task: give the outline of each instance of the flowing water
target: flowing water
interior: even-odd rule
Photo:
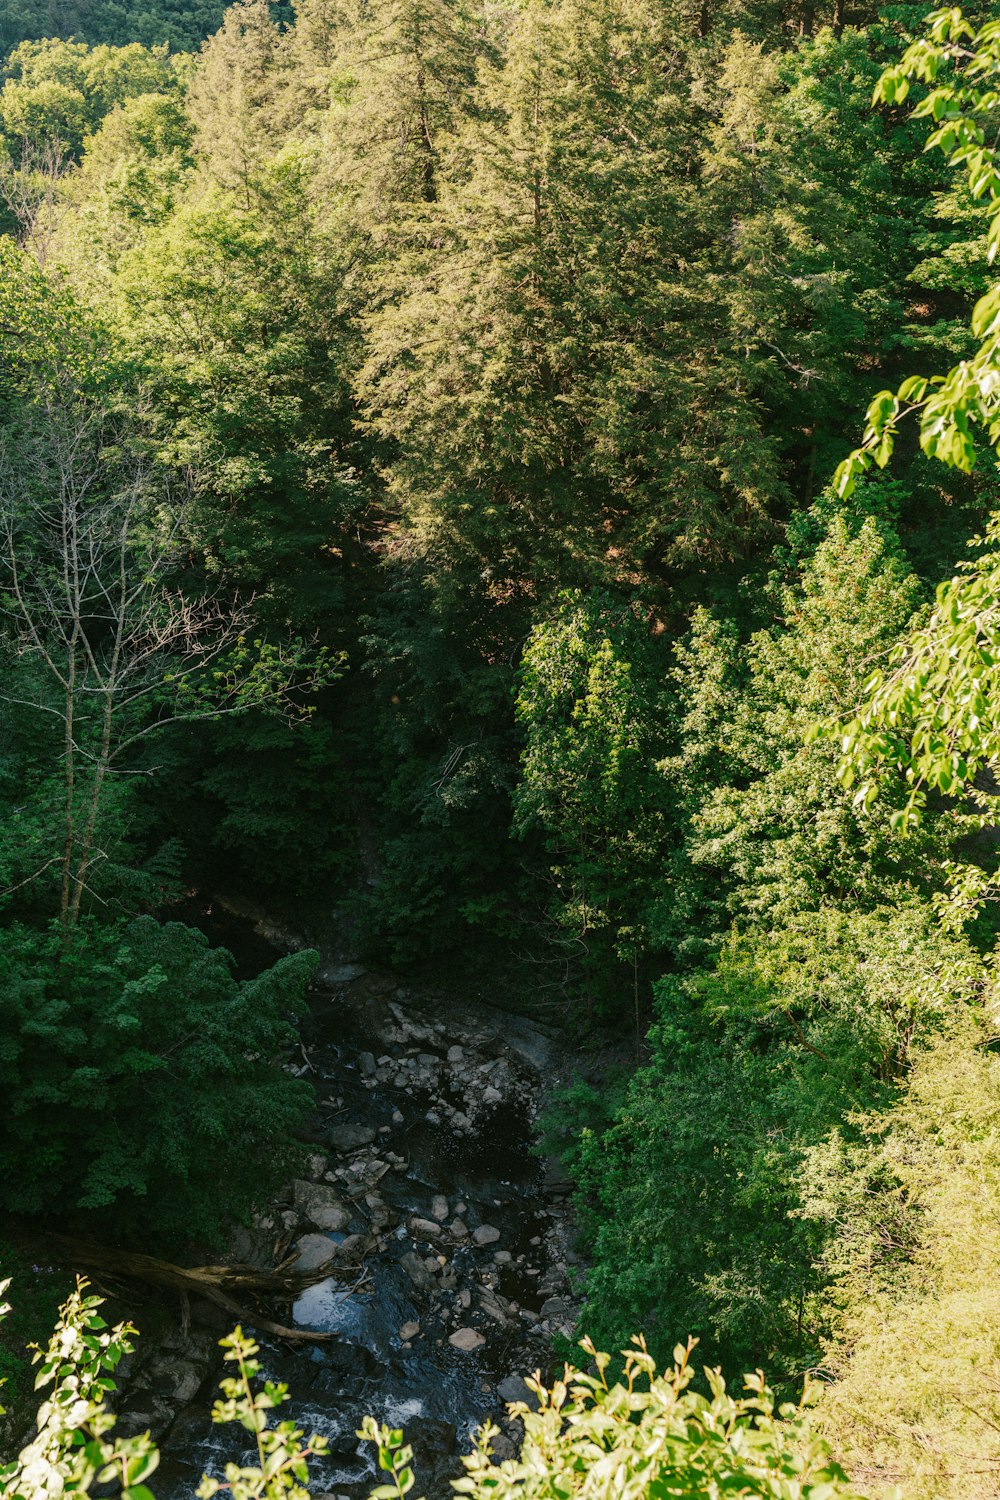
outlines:
[[[364,1497],[375,1479],[373,1453],[355,1434],[365,1412],[404,1429],[415,1450],[419,1495],[451,1493],[447,1481],[483,1419],[501,1415],[515,1389],[509,1379],[548,1365],[552,1335],[572,1329],[567,1262],[573,1260],[563,1187],[532,1151],[536,1114],[554,1058],[552,1034],[523,1018],[401,988],[392,978],[333,964],[315,989],[296,1064],[316,1087],[317,1105],[309,1134],[314,1152],[308,1181],[235,1246],[237,1258],[271,1264],[310,1237],[311,1254],[344,1254],[352,1264],[304,1289],[293,1304],[264,1309],[272,1320],[338,1335],[331,1343],[295,1344],[258,1335],[265,1374],[287,1383],[292,1397],[281,1413],[328,1440],[329,1455],[310,1462],[312,1493]],[[189,1398],[179,1411],[171,1410],[156,1491],[161,1500],[189,1500],[203,1471],[220,1474],[226,1460],[253,1461],[243,1429],[212,1425],[206,1414],[219,1367],[208,1369],[194,1399],[177,1378],[177,1362],[192,1359],[179,1337],[177,1352],[155,1355],[131,1400],[140,1421],[160,1380],[161,1403],[170,1384]],[[335,1195],[344,1215],[337,1228],[318,1228],[301,1206],[313,1191]],[[240,954],[245,971],[275,956],[244,941]],[[512,1453],[517,1427],[497,1445],[499,1457]],[[233,933],[212,934],[234,947]],[[453,1334],[475,1347],[455,1347]]]

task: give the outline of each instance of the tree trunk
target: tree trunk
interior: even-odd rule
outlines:
[[[233,1299],[226,1289],[263,1292],[275,1296],[293,1295],[330,1276],[361,1270],[363,1279],[365,1267],[335,1268],[325,1267],[312,1272],[299,1273],[279,1267],[270,1272],[240,1265],[184,1268],[148,1255],[116,1249],[60,1235],[47,1237],[45,1244],[67,1264],[135,1279],[190,1295],[202,1296],[233,1314],[240,1321],[262,1331],[287,1340],[315,1342],[336,1340],[339,1334],[288,1327],[263,1317]],[[361,1283],[355,1281],[345,1295]]]
[[[67,918],[70,900],[71,873],[75,836],[75,734],[74,711],[75,705],[77,633],[75,630],[69,648],[66,694],[64,745],[65,829],[61,872],[60,919],[65,935],[68,930]]]
[[[111,737],[114,710],[113,687],[108,687],[105,699],[100,746],[79,853],[66,920],[69,928],[74,927],[78,920],[83,896],[92,856],[103,789],[110,761]]]

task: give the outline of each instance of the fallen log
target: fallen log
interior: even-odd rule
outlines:
[[[281,1296],[293,1295],[332,1275],[361,1272],[356,1281],[344,1291],[345,1297],[357,1290],[364,1281],[364,1267],[326,1267],[299,1273],[283,1267],[269,1271],[245,1265],[184,1267],[141,1253],[116,1249],[62,1235],[49,1235],[46,1240],[59,1259],[71,1265],[138,1280],[178,1291],[182,1297],[202,1296],[231,1313],[240,1321],[273,1336],[287,1340],[316,1342],[334,1340],[339,1336],[332,1332],[321,1332],[285,1326],[249,1310],[232,1297],[227,1289],[256,1291]]]

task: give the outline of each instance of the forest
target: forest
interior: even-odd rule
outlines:
[[[541,1115],[542,1147],[572,1182],[580,1303],[573,1338],[552,1348],[581,1366],[582,1431],[637,1466],[607,1491],[557,1435],[561,1396],[528,1423],[521,1474],[497,1481],[485,1455],[465,1482],[476,1495],[755,1494],[983,1500],[1000,1492],[1000,1008],[997,987],[1000,781],[1000,286],[990,265],[1000,242],[1000,11],[866,0],[322,0],[0,0],[0,1270],[14,1268],[0,1370],[22,1392],[25,1337],[41,1338],[23,1237],[55,1229],[180,1261],[211,1257],[298,1172],[315,1098],[309,1076],[287,1064],[332,929],[363,965],[496,1001],[549,1027],[572,1060]],[[311,939],[247,977],[201,917],[211,898],[245,903]],[[610,1438],[598,1378],[576,1349],[621,1351],[639,1334],[663,1375]],[[754,1433],[779,1479],[719,1481],[699,1444],[716,1422]],[[635,1440],[665,1390],[688,1487],[656,1488]],[[99,1417],[79,1489],[121,1470],[125,1500],[147,1500],[142,1451],[108,1457]],[[269,1470],[258,1486],[230,1478],[234,1496],[304,1494],[302,1468]],[[41,1500],[51,1489],[0,1452],[0,1494]],[[394,1486],[408,1487],[397,1433],[372,1425]],[[256,1430],[250,1381],[229,1391],[230,1415]],[[818,1385],[809,1420],[786,1414],[808,1374]],[[81,1360],[97,1313],[73,1303]],[[608,1377],[650,1375],[641,1351]]]

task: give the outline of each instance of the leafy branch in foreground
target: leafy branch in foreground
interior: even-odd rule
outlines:
[[[371,1494],[368,1500],[402,1500],[414,1486],[415,1481],[411,1466],[413,1454],[411,1446],[404,1443],[402,1430],[390,1428],[387,1424],[379,1424],[372,1416],[366,1416],[357,1435],[377,1444],[379,1468],[390,1476],[390,1481],[377,1487]]]
[[[863,708],[846,724],[836,725],[843,753],[838,775],[846,787],[856,786],[855,804],[868,808],[876,797],[880,770],[893,765],[904,773],[905,799],[890,819],[903,830],[919,819],[931,789],[947,796],[964,790],[980,810],[974,821],[986,822],[997,799],[972,784],[979,773],[1000,756],[1000,591],[1000,518],[994,518],[982,540],[986,548],[976,560],[961,565],[961,573],[939,586],[930,619],[897,647],[893,662],[867,679]]]
[[[705,1371],[710,1395],[692,1392],[694,1339],[676,1347],[674,1368],[660,1375],[641,1338],[624,1356],[624,1379],[609,1386],[606,1374],[612,1359],[585,1340],[581,1345],[592,1361],[593,1374],[568,1367],[549,1391],[537,1380],[529,1382],[540,1403],[536,1413],[519,1403],[512,1408],[525,1425],[521,1456],[495,1464],[489,1448],[499,1429],[488,1423],[481,1429],[475,1451],[463,1460],[467,1473],[453,1484],[457,1493],[479,1500],[520,1496],[524,1500],[595,1500],[613,1494],[617,1500],[695,1496],[753,1495],[774,1500],[861,1500],[823,1441],[809,1433],[807,1410],[814,1393],[808,1386],[801,1405],[785,1404],[778,1409],[761,1373],[746,1377],[747,1397],[732,1397],[719,1371]],[[399,1473],[393,1450],[405,1467],[407,1450],[398,1450],[398,1435],[379,1429],[381,1467]],[[376,1490],[378,1500],[393,1500],[411,1487],[405,1483]],[[363,1435],[376,1436],[374,1423]]]
[[[830,1457],[827,1445],[810,1432],[806,1409],[813,1395],[808,1386],[801,1405],[778,1408],[760,1373],[747,1378],[748,1396],[732,1397],[718,1371],[705,1371],[710,1395],[692,1392],[694,1339],[674,1350],[674,1368],[660,1375],[641,1338],[624,1356],[623,1380],[608,1384],[609,1357],[584,1340],[593,1373],[568,1368],[550,1390],[532,1380],[540,1409],[516,1403],[511,1410],[525,1425],[521,1456],[496,1464],[490,1454],[498,1429],[487,1422],[454,1490],[475,1500],[558,1500],[615,1495],[616,1500],[743,1494],[770,1500],[863,1500]],[[96,1483],[118,1482],[123,1500],[154,1500],[142,1480],[154,1471],[159,1455],[148,1433],[132,1439],[116,1439],[105,1398],[116,1388],[108,1373],[131,1348],[131,1325],[109,1329],[97,1313],[101,1298],[86,1296],[82,1280],[65,1306],[43,1362],[37,1386],[54,1385],[53,1393],[39,1411],[39,1435],[0,1474],[0,1500],[52,1500],[68,1491],[83,1497]],[[205,1476],[196,1492],[200,1500],[211,1500],[227,1489],[234,1500],[308,1500],[308,1459],[326,1452],[325,1440],[314,1434],[307,1439],[291,1420],[269,1427],[269,1413],[289,1398],[285,1384],[255,1381],[259,1375],[258,1346],[238,1327],[221,1345],[238,1372],[222,1381],[223,1398],[214,1404],[213,1421],[239,1423],[256,1438],[257,1464],[227,1464],[224,1480]],[[403,1500],[415,1484],[404,1434],[367,1417],[357,1436],[378,1444],[378,1464],[391,1481],[373,1490],[371,1500]]]
[[[987,245],[991,264],[1000,248],[1000,173],[995,146],[1000,98],[995,82],[1000,70],[1000,21],[991,21],[976,31],[958,8],[935,11],[927,18],[927,34],[906,49],[900,63],[884,72],[875,89],[873,102],[893,106],[906,100],[912,79],[935,87],[913,109],[913,118],[929,118],[936,123],[924,150],[940,149],[952,167],[964,170],[972,199],[983,203],[988,220]],[[927,455],[968,473],[976,460],[976,428],[983,430],[992,446],[1000,439],[1000,287],[998,283],[976,302],[971,318],[972,333],[982,342],[975,355],[939,377],[909,376],[897,389],[880,391],[869,404],[863,443],[839,465],[833,481],[839,495],[849,497],[859,477],[874,465],[883,469],[892,455],[899,423],[908,416],[918,417],[921,448]]]
[[[97,1311],[104,1299],[85,1295],[87,1283],[81,1280],[67,1301],[46,1352],[36,1350],[34,1362],[41,1364],[35,1389],[52,1388],[38,1411],[38,1432],[13,1461],[0,1467],[0,1500],[51,1500],[65,1492],[84,1496],[94,1484],[117,1483],[123,1500],[154,1500],[142,1481],[155,1470],[160,1457],[148,1433],[130,1439],[113,1434],[115,1416],[107,1409],[106,1397],[116,1389],[110,1373],[131,1350],[135,1327],[122,1323],[111,1329]],[[0,1281],[0,1296],[10,1283]],[[10,1309],[0,1303],[0,1318]]]
[[[115,1416],[106,1403],[116,1387],[110,1373],[131,1349],[136,1329],[129,1323],[110,1328],[97,1311],[104,1299],[86,1295],[87,1281],[81,1280],[63,1308],[47,1351],[36,1350],[35,1363],[42,1363],[35,1389],[53,1388],[38,1412],[38,1434],[12,1462],[0,1467],[0,1500],[53,1500],[66,1493],[84,1496],[97,1484],[115,1483],[121,1500],[155,1500],[143,1482],[159,1463],[159,1452],[148,1432],[129,1439],[114,1434]],[[326,1452],[326,1440],[314,1434],[304,1443],[303,1434],[290,1420],[269,1428],[268,1413],[288,1398],[287,1386],[266,1381],[256,1390],[253,1383],[260,1372],[257,1345],[238,1328],[221,1342],[227,1360],[236,1364],[238,1375],[222,1380],[223,1399],[215,1403],[212,1420],[222,1423],[237,1422],[256,1436],[258,1465],[227,1464],[224,1481],[205,1476],[196,1494],[205,1500],[227,1489],[235,1500],[307,1500],[308,1458]],[[0,1302],[0,1319],[11,1309]],[[0,1297],[10,1282],[0,1282]]]
[[[866,684],[863,709],[847,723],[827,724],[816,733],[841,736],[840,779],[848,786],[857,785],[856,803],[867,808],[874,801],[881,772],[890,766],[903,773],[904,797],[892,820],[904,829],[920,819],[929,789],[950,797],[966,791],[979,811],[972,821],[985,822],[993,799],[972,783],[1000,752],[1000,519],[993,518],[984,538],[974,539],[979,554],[939,587],[930,620],[902,643],[888,669],[875,672]],[[990,262],[1000,248],[1000,169],[996,148],[1000,100],[1000,22],[992,21],[976,30],[958,8],[935,11],[926,21],[926,34],[906,49],[899,64],[885,71],[875,89],[874,102],[893,107],[907,99],[912,80],[930,87],[912,113],[935,123],[925,148],[942,150],[950,165],[964,173],[972,199],[984,204]],[[949,466],[969,473],[983,437],[994,449],[1000,442],[1000,286],[998,282],[975,304],[970,325],[980,348],[941,377],[910,376],[896,391],[880,391],[869,405],[863,443],[838,466],[833,484],[841,497],[849,497],[862,473],[888,464],[902,420],[917,419],[921,449]],[[986,886],[965,868],[958,905],[971,912]]]
[[[255,1436],[259,1464],[247,1466],[230,1463],[226,1464],[224,1481],[205,1475],[196,1492],[200,1500],[210,1500],[222,1490],[229,1490],[234,1500],[277,1500],[307,1500],[308,1457],[327,1452],[326,1440],[315,1433],[303,1444],[304,1433],[290,1421],[283,1421],[273,1428],[268,1426],[268,1412],[287,1400],[287,1385],[267,1381],[256,1391],[252,1383],[262,1369],[256,1357],[260,1347],[239,1328],[221,1342],[225,1359],[237,1365],[238,1375],[222,1379],[223,1399],[215,1402],[212,1414],[215,1423],[238,1422]]]

